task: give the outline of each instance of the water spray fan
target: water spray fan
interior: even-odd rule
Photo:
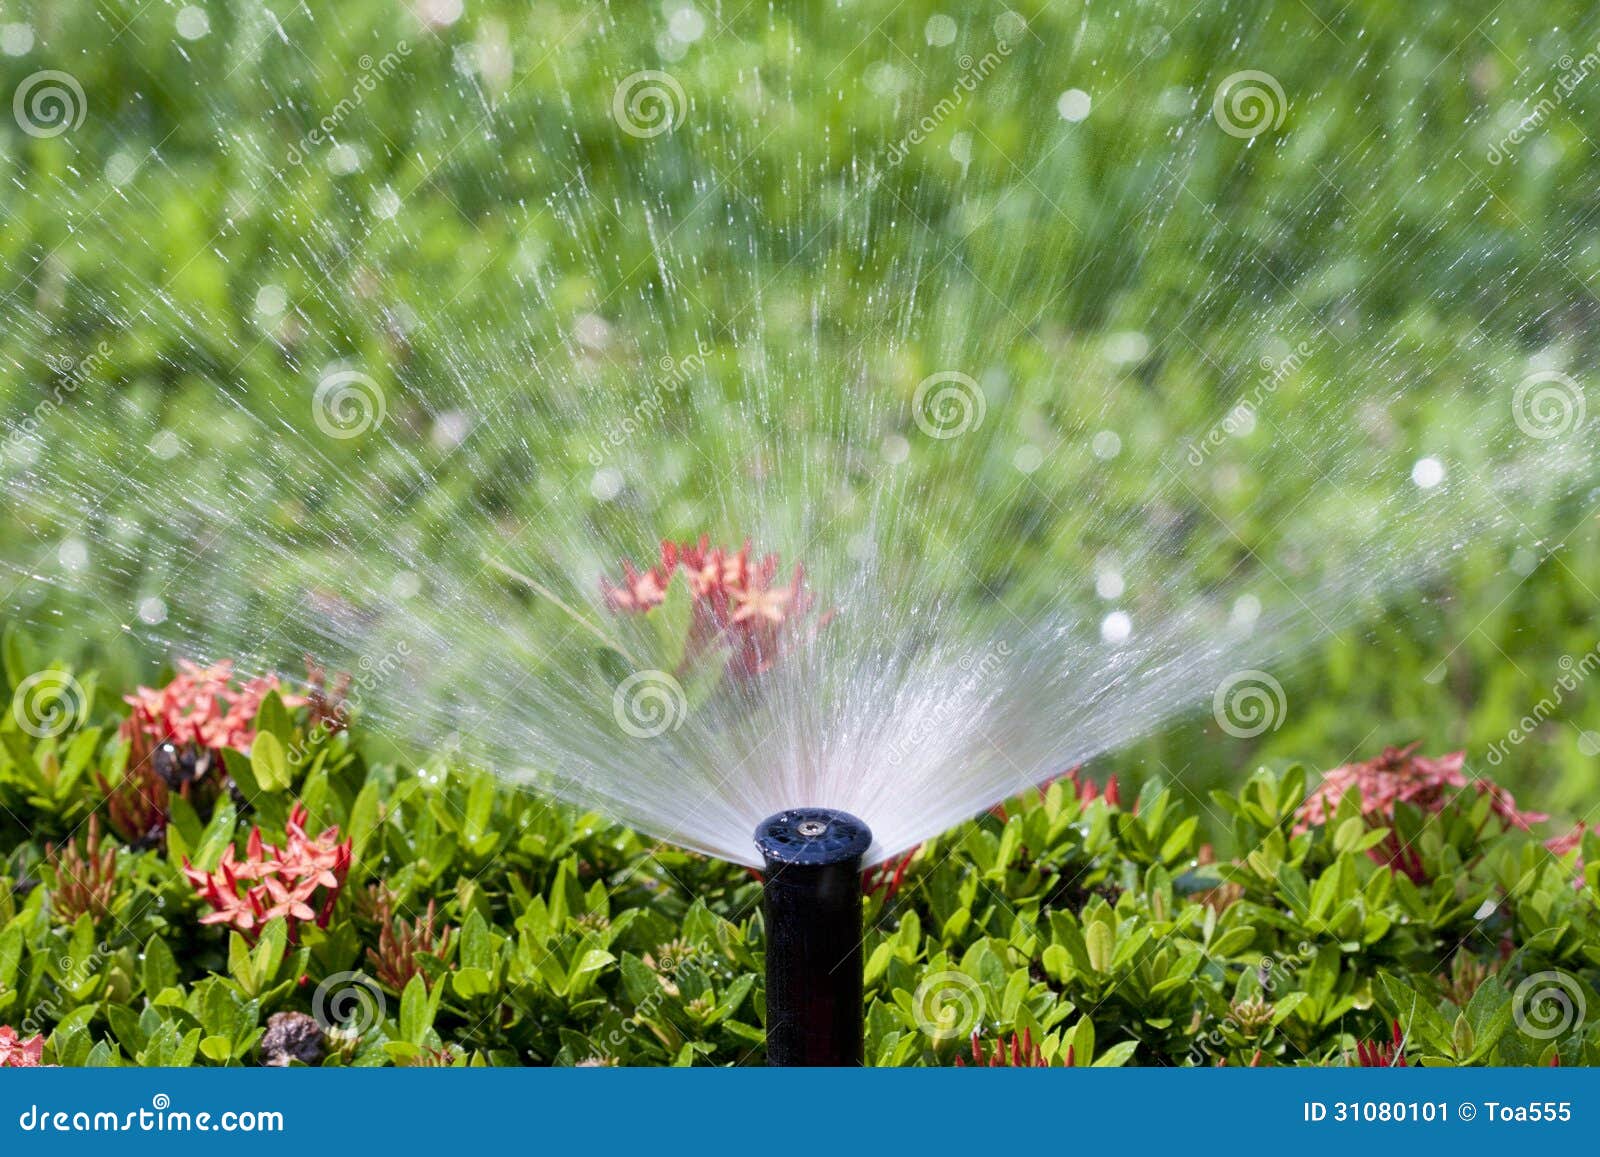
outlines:
[[[764,912],[766,927],[766,998],[768,1063],[775,1066],[850,1066],[863,1064],[864,1039],[861,866],[874,837],[864,822],[845,812],[820,807],[783,811],[764,820],[755,831],[755,842],[765,863]]]

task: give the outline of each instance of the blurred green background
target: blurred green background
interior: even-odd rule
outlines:
[[[1046,580],[1089,590],[1100,550],[1052,497],[1077,492],[1088,507],[1135,510],[1149,491],[1149,462],[1175,463],[1261,379],[1261,358],[1310,351],[1268,403],[1261,430],[1219,447],[1196,489],[1244,536],[1339,509],[1294,442],[1337,446],[1328,428],[1363,429],[1362,460],[1411,461],[1466,403],[1493,402],[1540,368],[1588,382],[1599,332],[1598,14],[1582,2],[1417,7],[1310,0],[1195,5],[973,4],[879,0],[811,6],[344,0],[338,5],[93,3],[6,3],[0,11],[0,88],[16,96],[42,69],[67,73],[81,90],[82,120],[61,133],[24,131],[19,113],[0,121],[0,415],[23,424],[52,396],[43,450],[0,457],[4,613],[49,653],[111,668],[110,683],[151,675],[153,660],[117,628],[156,589],[180,605],[183,567],[98,567],[92,544],[117,541],[136,557],[154,493],[172,494],[170,537],[207,545],[240,492],[303,492],[319,470],[359,474],[419,537],[445,535],[458,506],[510,515],[582,475],[600,423],[573,413],[665,352],[681,358],[708,334],[723,391],[631,451],[639,473],[671,482],[637,499],[664,534],[698,530],[697,473],[731,428],[750,349],[798,375],[852,368],[860,390],[903,399],[924,375],[949,363],[990,365],[993,453],[975,466],[914,455],[909,483],[963,510],[994,469],[988,538],[929,534],[927,549],[969,551],[975,597]],[[1600,695],[1581,684],[1492,766],[1484,759],[1596,644],[1596,493],[1513,513],[1525,532],[1469,543],[1444,578],[1315,652],[1284,681],[1290,709],[1281,727],[1247,743],[1221,734],[1206,711],[1105,762],[1200,789],[1272,760],[1330,766],[1417,738],[1432,753],[1467,746],[1470,769],[1510,785],[1528,806],[1583,816],[1600,786]],[[286,410],[341,358],[381,368],[392,406],[385,444],[266,445],[255,416]],[[1227,76],[1264,71],[1282,86],[1282,124],[1255,137],[1219,132],[1212,100]],[[643,69],[667,72],[681,88],[683,128],[651,137],[618,131],[618,87]],[[526,407],[537,436],[454,456],[439,417],[491,398]],[[596,316],[628,337],[629,354],[585,356],[569,335]],[[1049,450],[1115,429],[1124,465]],[[332,514],[283,501],[283,543]],[[1015,452],[1030,445],[1047,451],[1041,471],[1016,485]],[[606,502],[579,485],[572,517],[605,523]],[[826,439],[848,421],[835,411],[793,419]],[[403,485],[414,466],[435,475],[428,498]],[[554,357],[562,366],[530,388],[526,372]],[[1064,389],[1062,366],[1104,389]],[[861,351],[877,333],[893,358]]]

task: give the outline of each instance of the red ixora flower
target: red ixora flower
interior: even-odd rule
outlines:
[[[1315,826],[1326,824],[1347,792],[1356,790],[1361,814],[1377,825],[1393,820],[1396,805],[1403,802],[1429,814],[1438,814],[1455,796],[1458,790],[1469,787],[1491,798],[1491,811],[1507,826],[1529,831],[1532,825],[1547,820],[1546,814],[1519,810],[1510,792],[1488,779],[1467,780],[1462,771],[1466,754],[1460,751],[1435,758],[1416,755],[1417,742],[1402,748],[1388,747],[1374,760],[1346,765],[1327,772],[1297,812],[1294,834],[1301,834]],[[1405,847],[1392,832],[1389,838],[1367,853],[1376,862],[1385,863],[1419,881],[1425,874],[1416,850]]]
[[[185,860],[184,873],[201,897],[216,910],[201,918],[201,924],[227,924],[253,941],[268,920],[287,919],[290,938],[295,938],[300,921],[314,920],[318,927],[326,928],[351,863],[352,840],[339,841],[336,825],[311,838],[304,828],[309,815],[303,803],[295,803],[288,818],[283,848],[264,843],[259,825],[251,830],[244,860],[237,859],[232,844],[227,847],[216,870],[208,873],[193,867]]]
[[[231,748],[247,754],[255,736],[253,724],[264,697],[278,689],[286,706],[296,707],[306,700],[282,692],[277,676],[258,677],[235,686],[231,659],[207,666],[179,659],[179,672],[166,686],[158,690],[142,686],[125,699],[134,709],[123,727],[123,734],[133,742],[139,756],[164,743],[204,750]]]
[[[22,1040],[10,1025],[0,1025],[0,1068],[40,1067],[42,1063],[42,1052],[45,1041],[42,1034],[37,1034],[26,1040]]]
[[[1358,1042],[1356,1048],[1356,1067],[1408,1067],[1403,1052],[1405,1041],[1398,1020],[1393,1020],[1391,1042],[1371,1041]]]
[[[737,551],[711,546],[708,535],[694,543],[661,542],[659,564],[642,571],[626,560],[622,563],[623,581],[618,585],[602,579],[602,592],[608,606],[617,613],[645,614],[663,602],[675,573],[682,569],[694,604],[687,653],[693,656],[722,638],[731,645],[730,669],[747,677],[768,671],[777,658],[785,631],[809,611],[813,600],[804,587],[804,568],[797,563],[787,585],[776,585],[779,558],[774,553],[752,562],[749,541]]]

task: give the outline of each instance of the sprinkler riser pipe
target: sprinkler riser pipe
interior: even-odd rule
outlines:
[[[757,830],[756,841],[765,861],[766,995],[768,1065],[778,1066],[860,1066],[864,1060],[864,1038],[861,863],[872,837],[864,823],[845,813],[823,809],[798,809],[768,818]]]

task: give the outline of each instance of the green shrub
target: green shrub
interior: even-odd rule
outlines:
[[[666,846],[436,759],[414,768],[368,759],[356,723],[275,689],[260,698],[249,755],[227,748],[204,774],[169,790],[152,831],[130,831],[130,751],[140,748],[91,676],[57,672],[79,695],[43,728],[13,707],[0,723],[0,1018],[0,1063],[31,1063],[24,1042],[57,1064],[742,1064],[764,1059],[760,883],[751,872]],[[1357,1055],[1413,1063],[1600,1064],[1600,838],[1584,832],[1556,846],[1500,818],[1498,793],[1445,785],[1421,803],[1363,815],[1358,790],[1339,797],[1323,824],[1302,824],[1305,773],[1259,771],[1239,791],[1198,799],[1179,785],[1147,785],[1136,801],[1105,798],[1075,773],[947,834],[867,877],[865,964],[869,1063],[922,1065],[1006,1061],[1085,1065],[1352,1064]],[[318,900],[298,915],[224,920],[198,881],[221,878],[223,862],[277,864],[231,883],[237,897],[271,877]],[[280,872],[300,842],[333,871]],[[1217,854],[1202,845],[1202,817],[1231,834]]]

